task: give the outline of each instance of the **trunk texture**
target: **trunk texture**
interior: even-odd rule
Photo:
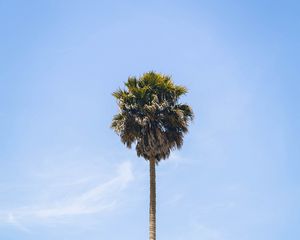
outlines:
[[[150,200],[149,219],[149,239],[152,240],[156,240],[156,180],[155,165],[156,163],[155,159],[152,159],[148,162],[150,162]]]

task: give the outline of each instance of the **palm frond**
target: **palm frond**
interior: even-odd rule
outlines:
[[[119,89],[112,95],[117,99],[120,110],[120,114],[114,115],[111,126],[120,136],[121,140],[127,147],[131,148],[132,144],[136,144],[137,155],[148,159],[155,158],[157,162],[168,157],[171,151],[182,146],[184,134],[188,132],[188,126],[194,116],[193,112],[190,106],[178,103],[179,97],[187,93],[187,89],[183,86],[175,85],[172,80],[171,76],[166,75],[150,71],[138,78],[130,76],[125,84],[126,90]]]

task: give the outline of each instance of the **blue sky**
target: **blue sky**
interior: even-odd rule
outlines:
[[[158,239],[188,240],[264,240],[299,239],[300,235],[300,162],[299,140],[300,126],[300,85],[299,81],[300,57],[300,4],[295,1],[40,1],[0,1],[0,184],[0,239],[47,240],[148,239],[148,165],[143,159],[137,158],[133,150],[126,149],[109,127],[112,116],[118,111],[111,93],[123,84],[129,75],[139,75],[146,71],[153,70],[172,75],[175,82],[189,87],[189,94],[181,100],[193,106],[196,116],[182,150],[174,152],[170,159],[160,164],[157,170],[157,195]]]

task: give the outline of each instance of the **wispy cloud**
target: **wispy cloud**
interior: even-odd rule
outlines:
[[[27,223],[37,223],[60,220],[71,217],[83,215],[98,214],[104,211],[112,210],[116,208],[118,204],[118,194],[122,192],[134,178],[130,162],[123,162],[118,166],[116,175],[107,181],[90,188],[86,188],[79,193],[70,197],[43,202],[29,206],[21,206],[20,208],[14,209],[0,210],[0,222],[13,225],[23,231],[29,232],[29,230],[26,226]],[[66,191],[66,196],[68,195]]]
[[[12,213],[8,213],[7,216],[7,223],[11,224],[15,226],[20,230],[24,231],[25,232],[30,232],[30,230],[18,221],[17,220],[13,214]]]
[[[223,240],[224,238],[219,230],[208,226],[200,223],[194,223],[193,226],[194,236],[198,236],[197,240],[198,239],[213,240]]]

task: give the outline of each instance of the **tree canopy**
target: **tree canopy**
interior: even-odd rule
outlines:
[[[144,74],[140,77],[129,77],[125,85],[125,89],[120,89],[112,94],[117,99],[119,108],[119,113],[114,116],[111,127],[120,135],[121,140],[127,147],[131,148],[134,143],[136,146],[137,155],[149,160],[153,158],[158,162],[162,159],[167,159],[173,149],[182,147],[184,134],[188,132],[188,125],[194,116],[191,107],[186,104],[182,104],[178,102],[179,98],[183,95],[187,93],[187,89],[183,86],[175,85],[170,76],[151,71]]]

